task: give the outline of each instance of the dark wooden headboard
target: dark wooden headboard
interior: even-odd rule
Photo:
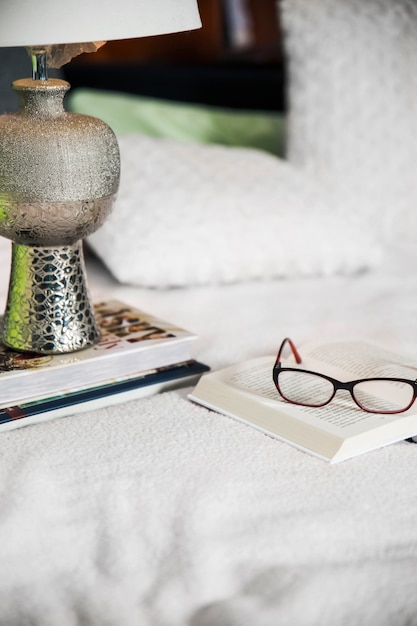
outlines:
[[[276,0],[236,0],[247,13],[247,25],[246,42],[238,41],[228,10],[230,0],[198,0],[203,27],[195,31],[131,40],[109,42],[96,53],[82,55],[74,59],[59,71],[52,71],[51,75],[65,77],[71,84],[73,89],[84,87],[119,91],[172,100],[214,105],[232,108],[285,111],[285,63]],[[0,113],[17,110],[17,98],[10,86],[12,81],[19,78],[30,76],[31,66],[25,48],[0,49]]]
[[[125,41],[109,42],[96,53],[80,56],[64,67],[64,74],[73,87],[90,87],[98,89],[108,89],[179,101],[208,104],[236,108],[281,111],[285,109],[285,63],[276,0],[241,0],[241,9],[246,12],[246,31],[242,40],[242,33],[235,33],[228,0],[198,0],[203,27],[195,31]]]

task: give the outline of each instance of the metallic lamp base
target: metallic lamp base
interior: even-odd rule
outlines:
[[[100,336],[88,298],[81,241],[100,227],[111,211],[119,185],[120,159],[118,144],[113,131],[103,122],[93,117],[67,112],[64,107],[64,97],[70,85],[65,81],[37,76],[33,79],[21,79],[12,83],[20,101],[19,112],[0,115],[0,234],[13,242],[9,294],[4,319],[3,342],[13,350],[49,354],[73,352],[95,344]]]
[[[76,351],[93,345],[98,341],[100,334],[89,299],[85,276],[85,270],[82,243],[80,241],[72,245],[57,247],[32,247],[12,243],[12,263],[8,297],[3,324],[3,343],[11,348],[19,351],[52,354]]]

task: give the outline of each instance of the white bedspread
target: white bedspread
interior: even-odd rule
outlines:
[[[182,390],[0,434],[0,573],[0,626],[352,626],[401,626],[417,624],[417,503],[413,495],[417,479],[417,445],[402,442],[333,466],[234,421],[191,404]],[[90,286],[94,298],[117,297],[199,333],[196,356],[216,369],[244,358],[275,352],[286,334],[301,342],[313,337],[353,334],[383,341],[395,348],[417,351],[417,250],[390,250],[380,270],[352,277],[280,280],[178,290],[147,290],[118,285],[96,262],[90,261]],[[1,297],[4,302],[7,279],[8,242],[1,241]]]

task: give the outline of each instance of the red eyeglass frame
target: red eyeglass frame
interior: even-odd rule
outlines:
[[[380,377],[366,378],[343,382],[322,373],[299,368],[282,367],[281,362],[282,353],[286,345],[289,345],[297,364],[302,364],[302,359],[293,341],[287,336],[281,343],[273,369],[272,376],[276,389],[283,399],[292,404],[302,406],[307,406],[316,408],[320,408],[327,405],[332,401],[338,390],[347,390],[355,403],[360,409],[368,413],[381,414],[398,414],[407,411],[413,404],[417,397],[417,380],[391,377]],[[355,396],[354,391],[355,385],[365,382],[372,382],[377,381],[397,382],[411,385],[413,392],[413,396],[407,407],[399,410],[384,411],[378,410],[372,410],[363,406]],[[279,383],[279,372],[292,371],[318,376],[330,382],[333,386],[333,393],[329,399],[322,403],[316,404],[307,404],[295,401],[286,397],[282,392]]]

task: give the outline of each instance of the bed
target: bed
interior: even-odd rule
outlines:
[[[237,422],[189,402],[187,387],[161,394],[0,434],[0,558],[2,578],[0,589],[0,624],[7,626],[343,626],[351,625],[404,626],[417,623],[416,573],[417,569],[417,510],[412,489],[417,478],[417,446],[405,440],[334,466]],[[407,352],[416,352],[417,245],[412,211],[405,223],[393,210],[388,239],[375,226],[375,213],[349,210],[357,197],[338,205],[334,189],[318,189],[299,164],[296,173],[276,155],[248,146],[223,146],[129,133],[120,137],[123,174],[119,201],[122,208],[108,229],[94,235],[85,252],[92,299],[117,298],[197,333],[195,356],[215,369],[252,357],[276,352],[284,335],[301,343],[314,337],[361,336]],[[3,307],[6,298],[10,244],[3,238],[0,242],[0,298]],[[191,196],[184,196],[191,164],[204,156],[206,167],[194,170]],[[153,168],[135,171],[139,155],[152,159]],[[154,186],[165,166],[173,175],[166,185]],[[279,196],[269,201],[273,179],[279,186]],[[201,197],[206,209],[193,221]],[[127,239],[131,230],[136,234],[137,246]],[[132,217],[127,230],[124,210]],[[225,216],[225,207],[232,207],[229,221]],[[253,185],[239,185],[248,176]],[[169,220],[173,210],[177,231]],[[163,207],[154,221],[155,206]],[[174,229],[177,239],[165,238]]]
[[[189,403],[186,388],[114,407],[73,416],[1,434],[1,557],[0,623],[7,625],[71,626],[81,624],[194,626],[295,624],[299,625],[370,624],[413,624],[417,607],[415,592],[417,545],[413,488],[416,477],[417,446],[404,441],[334,466],[264,435],[255,430]],[[302,340],[325,333],[339,335],[350,331],[412,351],[417,350],[415,327],[416,250],[392,249],[379,269],[358,276],[257,281],[218,286],[160,290],[119,285],[95,258],[88,258],[91,293],[99,301],[109,294],[188,327],[199,335],[197,355],[214,369],[244,358],[274,352],[284,334]],[[2,241],[2,259],[6,263],[8,248]],[[5,276],[3,272],[1,297],[5,296]]]

